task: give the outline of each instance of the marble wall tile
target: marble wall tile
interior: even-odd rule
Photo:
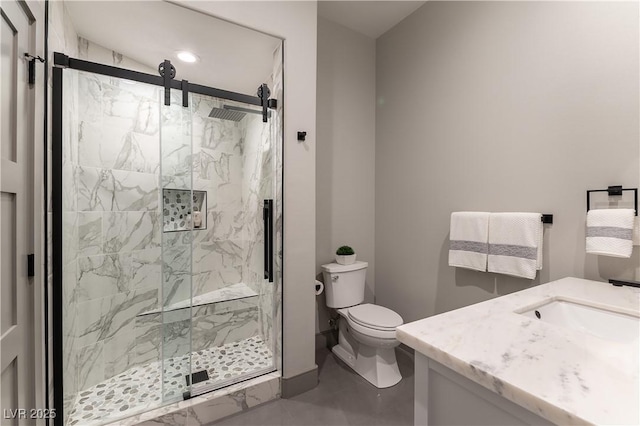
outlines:
[[[136,340],[136,346],[135,350],[136,360],[136,364],[143,364],[156,361],[160,361],[162,358],[161,354],[162,348],[162,313],[137,316],[135,319],[134,328]]]
[[[73,212],[77,211],[78,201],[78,197],[77,193],[78,189],[78,171],[77,166],[73,163],[65,161],[63,162],[62,171],[64,186],[62,190],[62,197],[63,211],[68,212]]]
[[[77,90],[72,90],[78,87],[78,74],[74,72],[63,74],[63,85],[72,89],[63,92],[63,124],[62,143],[63,149],[62,156],[63,162],[67,162],[71,164],[77,164],[78,142],[78,114],[79,102]]]
[[[98,342],[103,334],[104,318],[103,316],[105,311],[103,304],[108,303],[109,299],[107,298],[101,298],[78,303],[77,308],[78,312],[78,316],[81,320],[78,325],[75,340],[78,346],[81,347],[94,344]]]
[[[133,252],[129,254],[130,260],[128,275],[128,285],[131,290],[148,289],[159,289],[162,281],[162,248],[156,247]]]
[[[141,173],[108,169],[101,169],[89,167],[79,167],[77,172],[78,178],[78,211],[154,211],[158,209],[159,195],[158,187],[160,178],[154,174]]]
[[[140,422],[141,423],[134,423],[138,426],[166,426],[170,425],[175,426],[184,426],[187,424],[188,410],[183,410],[158,416],[158,417]]]
[[[245,391],[245,398],[247,407],[251,408],[274,399],[280,398],[281,394],[280,380],[268,380],[251,387],[247,387]]]
[[[122,87],[107,84],[103,84],[102,109],[103,107],[103,119],[106,125],[123,128],[124,127],[138,133],[149,135],[157,135],[160,129],[160,115],[158,110],[159,102],[159,98],[148,98],[135,93]]]
[[[239,122],[235,122],[227,120],[215,119],[194,114],[192,118],[194,146],[211,149],[220,152],[233,153],[242,154],[243,150],[244,134],[244,130]]]
[[[159,143],[157,137],[135,132],[131,132],[127,134],[123,148],[120,152],[113,167],[116,169],[127,170],[149,173],[158,173],[160,165],[159,163],[160,155]]]
[[[185,142],[182,136],[176,136],[177,141],[166,140],[165,137],[169,138],[174,131],[167,129],[166,132],[163,128],[163,137],[161,151],[161,169],[163,176],[171,176],[182,179],[179,182],[189,185],[185,187],[180,186],[173,189],[191,189],[190,185],[192,177],[192,166],[194,159],[191,145]]]
[[[77,290],[78,301],[84,301],[101,298],[107,296],[127,291],[128,287],[127,272],[129,267],[128,258],[117,254],[111,254],[107,255],[101,255],[78,258],[78,271]]]
[[[280,381],[278,379],[265,381],[228,393],[198,404],[194,404],[190,409],[187,421],[187,425],[199,426],[206,425],[233,414],[247,410],[253,407],[280,397]]]
[[[158,306],[158,289],[149,289],[120,293],[97,299],[78,303],[78,313],[77,342],[82,346],[112,338],[120,333],[133,333],[135,328],[135,321],[138,314],[148,311]]]
[[[103,227],[102,220],[104,215],[100,212],[82,212],[78,214],[78,247],[79,255],[82,256],[98,255],[103,253],[103,238],[102,233]]]
[[[162,300],[163,306],[168,306],[184,300],[190,299],[192,295],[192,257],[190,244],[169,244],[165,243],[163,247],[162,260],[163,258],[162,281]],[[169,234],[164,232],[163,237],[166,243],[168,237],[172,239],[184,232],[177,232]]]
[[[104,371],[105,377],[112,377],[124,372],[133,366],[137,364],[136,337],[136,332],[135,327],[131,327],[130,331],[124,332],[120,331],[112,337],[103,340],[104,348]]]
[[[128,128],[110,127],[108,122],[103,125],[81,122],[79,136],[80,140],[78,153],[80,165],[99,168],[114,169],[140,172],[145,173],[157,173],[160,167],[159,160],[160,151],[158,135],[148,135],[135,132]]]
[[[160,247],[161,243],[161,218],[157,211],[139,212],[130,212],[108,212],[104,213],[103,225],[104,241],[103,251],[106,253],[129,252],[133,251]]]
[[[79,249],[78,244],[78,213],[71,211],[65,211],[62,213],[63,229],[63,242],[62,246],[63,252],[63,264],[67,265],[68,264],[75,261],[78,257],[78,253]]]
[[[197,243],[202,243],[220,240],[239,240],[243,237],[245,222],[245,216],[242,207],[242,194],[240,184],[235,184],[225,185],[221,187],[206,186],[202,181],[197,182],[198,189],[202,189],[206,190],[208,195],[207,202],[207,229],[198,231],[194,233],[194,238]]]
[[[63,334],[62,338],[63,352],[63,367],[65,371],[71,372],[63,377],[64,392],[65,396],[74,395],[77,390],[76,370],[77,366],[76,350],[77,348],[75,339],[78,320],[76,305],[76,293],[75,291],[77,279],[77,262],[73,262],[64,266],[63,273],[63,283],[62,288],[63,304],[66,308],[63,311]]]
[[[193,188],[192,182],[192,178],[190,173],[184,173],[180,176],[164,174],[161,177],[162,184],[162,188],[189,190]],[[166,168],[162,165],[163,170]]]
[[[213,241],[211,242],[194,245],[193,250],[193,271],[197,285],[194,285],[194,294],[198,295],[210,291],[232,284],[242,282],[242,275],[243,259],[242,246],[240,241]],[[206,286],[202,285],[206,282]]]
[[[78,88],[78,103],[79,107],[78,112],[78,122],[101,124],[103,115],[102,106],[102,101],[103,91],[101,82],[96,74],[84,72],[77,72]]]
[[[136,316],[141,313],[148,311],[158,306],[159,294],[158,289],[142,289],[120,294],[112,298],[108,305],[104,305],[102,331],[100,336],[101,340],[112,337],[121,332],[130,332],[134,330]]]
[[[193,309],[193,316],[192,346],[194,351],[205,349],[249,338],[259,334],[257,297],[208,305]]]
[[[191,318],[182,320],[169,322],[165,319],[162,325],[163,342],[162,353],[162,358],[166,361],[172,358],[179,358],[190,353],[191,351]],[[189,370],[186,364],[182,367],[186,368],[185,373]]]
[[[242,156],[234,152],[222,152],[203,147],[199,149],[197,158],[194,162],[194,175],[200,179],[204,180],[211,181],[217,186],[232,184],[239,184],[242,179],[243,167],[242,160]]]
[[[98,342],[98,343],[80,348],[77,355],[77,369],[78,391],[81,391],[95,385],[104,380],[104,349],[103,342]]]
[[[200,404],[191,408],[188,415],[186,425],[191,426],[197,426],[206,425],[220,419],[245,410],[247,410],[245,390],[239,390],[210,401],[207,403]]]

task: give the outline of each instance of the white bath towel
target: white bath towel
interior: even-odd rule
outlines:
[[[489,242],[488,271],[503,274],[530,279],[534,279],[538,270],[542,269],[543,225],[540,213],[491,213],[489,221]]]
[[[617,257],[630,258],[633,248],[634,209],[595,209],[588,211],[587,216],[586,247],[586,253],[595,254]]]
[[[449,262],[450,266],[465,268],[480,271],[486,271],[487,263],[489,213],[485,212],[454,212],[451,214],[450,227],[450,239]]]

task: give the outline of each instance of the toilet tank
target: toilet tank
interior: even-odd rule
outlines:
[[[357,305],[363,302],[365,285],[366,270],[368,266],[367,262],[356,261],[355,263],[348,265],[342,265],[335,263],[326,264],[322,266],[325,287],[326,301],[327,306],[331,308],[343,308]]]

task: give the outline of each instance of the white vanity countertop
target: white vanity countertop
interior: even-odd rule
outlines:
[[[399,341],[511,401],[556,424],[605,424],[609,425],[640,424],[640,344],[638,340],[626,343],[602,339],[589,334],[527,317],[514,312],[538,305],[544,300],[558,298],[596,306],[605,309],[640,316],[640,288],[616,287],[606,283],[574,278],[566,278],[400,326],[396,331]]]

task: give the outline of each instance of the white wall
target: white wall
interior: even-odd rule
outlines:
[[[283,377],[290,378],[315,369],[314,324],[314,310],[315,230],[316,213],[315,208],[316,90],[316,47],[317,5],[315,1],[263,1],[221,2],[180,1],[186,6],[284,39],[284,199],[283,320]],[[307,138],[305,143],[297,142],[297,131],[307,131]]]
[[[322,274],[320,265],[334,261],[335,250],[343,244],[355,248],[357,259],[368,262],[365,300],[372,303],[374,299],[375,277],[374,247],[375,153],[375,40],[326,19],[318,18],[318,29],[317,120],[316,182],[316,274]],[[316,297],[317,311],[317,332],[327,330],[329,314],[324,295]]]
[[[566,276],[603,280],[616,276],[639,278],[640,252],[636,246],[631,260],[585,255],[585,191],[617,184],[636,187],[639,180],[639,32],[637,2],[428,2],[377,41],[376,212],[376,303],[390,307],[410,321]],[[544,268],[533,281],[452,268],[447,265],[450,212],[464,210],[497,211],[530,211],[555,214],[554,224],[545,229]]]

